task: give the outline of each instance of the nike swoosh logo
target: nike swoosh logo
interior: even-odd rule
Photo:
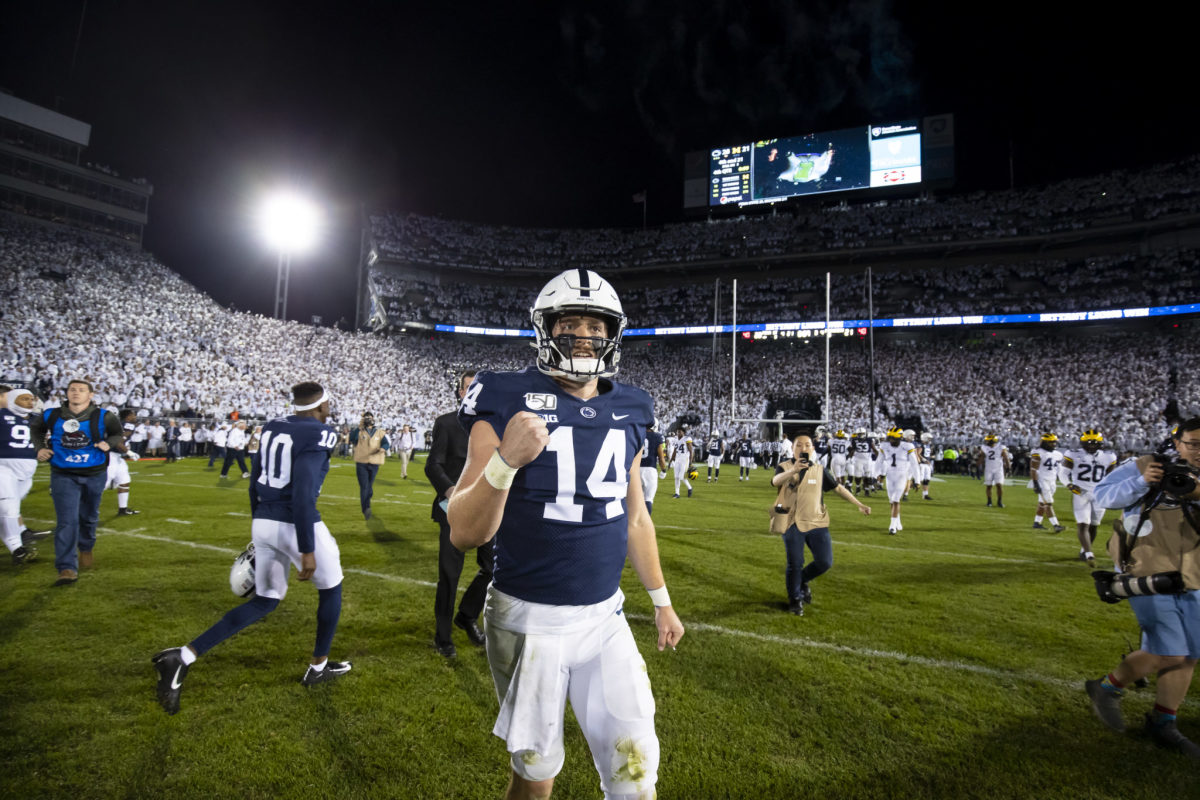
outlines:
[[[619,421],[627,418],[630,414],[618,415],[614,413],[612,414],[613,420]]]
[[[181,688],[181,683],[178,682],[179,675],[182,669],[182,666],[178,667],[176,672],[172,679],[171,689],[175,690]]]

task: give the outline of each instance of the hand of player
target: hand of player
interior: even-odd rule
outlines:
[[[37,461],[42,462],[49,461],[53,456],[53,451],[50,449],[44,448],[37,451]]]
[[[1143,479],[1149,484],[1157,484],[1163,479],[1163,467],[1161,463],[1151,460],[1142,471]]]
[[[542,418],[532,412],[522,411],[511,417],[507,424],[499,447],[500,455],[510,467],[521,468],[532,462],[543,450],[550,440],[546,423]]]
[[[872,511],[871,507],[860,503],[858,509],[862,514],[866,515],[870,515]]]
[[[1037,487],[1035,481],[1032,479],[1030,479],[1027,484],[1026,488],[1037,491]],[[1040,491],[1039,494],[1040,496]]]
[[[96,448],[104,452],[108,452],[112,449],[108,442],[102,440],[96,443]]]
[[[126,458],[134,462],[140,461],[140,457],[134,450],[129,450],[124,454]]]
[[[1076,495],[1080,495],[1083,493],[1083,489],[1079,486],[1073,483],[1068,484],[1066,488],[1072,493]]]
[[[655,607],[655,623],[659,633],[657,644],[657,650],[662,651],[669,645],[673,650],[684,634],[684,626],[671,606]]]
[[[301,553],[301,568],[298,573],[298,579],[302,581],[309,580],[315,572],[316,566],[316,562],[314,553]]]

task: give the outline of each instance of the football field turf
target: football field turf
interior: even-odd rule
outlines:
[[[904,533],[889,537],[887,496],[873,495],[869,519],[830,494],[835,566],[813,583],[814,601],[801,619],[785,613],[783,545],[766,531],[775,492],[761,468],[745,483],[728,464],[718,484],[696,481],[694,498],[671,499],[671,483],[662,481],[653,513],[667,585],[687,633],[676,651],[656,651],[651,602],[628,565],[624,574],[625,607],[653,680],[662,753],[659,798],[1179,798],[1200,796],[1195,764],[1158,749],[1140,735],[1141,715],[1153,706],[1153,688],[1131,690],[1123,703],[1131,734],[1112,734],[1093,717],[1081,684],[1111,669],[1139,632],[1127,603],[1108,607],[1097,599],[1087,567],[1078,561],[1068,493],[1059,489],[1057,508],[1066,532],[1031,531],[1035,495],[1020,483],[1005,488],[1006,509],[984,508],[981,483],[957,477],[933,483],[931,503],[914,496],[903,507]],[[314,642],[316,591],[295,579],[278,610],[201,658],[187,676],[179,714],[170,718],[156,705],[151,654],[192,639],[237,603],[227,584],[232,559],[250,539],[246,480],[222,480],[201,461],[132,463],[134,516],[117,518],[115,493],[105,495],[95,565],[73,586],[53,588],[53,540],[40,542],[40,560],[20,568],[0,563],[0,721],[5,797],[498,798],[509,774],[503,743],[489,733],[498,708],[484,654],[456,630],[457,660],[446,661],[431,648],[438,531],[429,514],[432,492],[417,460],[405,481],[395,460],[380,469],[372,521],[361,519],[353,462],[336,458],[319,507],[339,542],[345,574],[343,613],[331,657],[354,661],[354,671],[334,683],[306,689],[298,683]],[[571,719],[556,798],[599,798],[598,780],[579,729]],[[23,506],[27,518],[49,528],[53,514],[44,466]],[[1200,715],[1194,702],[1181,708],[1180,729],[1200,740]],[[473,573],[470,554],[460,591]]]

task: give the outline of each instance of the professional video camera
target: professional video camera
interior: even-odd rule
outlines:
[[[1101,600],[1107,603],[1114,604],[1129,597],[1157,594],[1182,594],[1185,590],[1181,573],[1178,571],[1159,573],[1150,576],[1140,577],[1127,574],[1101,570],[1092,571],[1096,590]]]
[[[1159,453],[1154,455],[1155,461],[1163,467],[1163,477],[1158,484],[1164,492],[1178,498],[1189,494],[1195,491],[1197,487],[1197,480],[1200,476],[1200,471],[1186,462],[1173,460],[1169,456]]]

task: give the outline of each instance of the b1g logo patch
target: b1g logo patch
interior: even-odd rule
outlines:
[[[555,410],[557,407],[557,396],[551,393],[528,393],[524,394],[526,407],[533,411],[544,411]]]

